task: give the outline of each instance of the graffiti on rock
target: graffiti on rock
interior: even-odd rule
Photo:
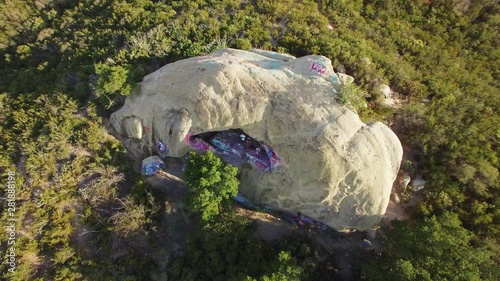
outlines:
[[[239,166],[246,162],[250,163],[256,167],[266,171],[270,171],[278,167],[282,166],[282,161],[274,150],[270,147],[258,141],[250,136],[240,129],[230,129],[223,131],[215,131],[202,133],[194,135],[189,133],[186,138],[187,144],[193,149],[205,151],[210,150],[232,165]]]
[[[322,75],[325,74],[326,70],[326,68],[322,65],[318,63],[312,62],[311,66],[311,70],[317,72],[317,73]]]

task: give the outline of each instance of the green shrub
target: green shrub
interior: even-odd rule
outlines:
[[[191,151],[188,157],[184,177],[187,184],[191,188],[192,192],[187,201],[188,206],[201,213],[201,217],[204,222],[212,221],[220,213],[222,208],[229,205],[233,197],[237,196],[239,182],[236,177],[238,169],[232,166],[224,164],[219,158],[210,151],[204,154],[197,154]]]
[[[352,83],[351,84],[343,85],[340,90],[338,97],[341,104],[345,105],[351,109],[355,111],[359,111],[367,108],[367,106],[365,98],[367,95],[366,91],[363,90],[358,86]]]

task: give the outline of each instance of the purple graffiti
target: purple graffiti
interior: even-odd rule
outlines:
[[[158,140],[157,143],[157,150],[158,154],[162,157],[164,157],[168,156],[169,152],[169,148],[168,148],[167,144],[166,144],[160,140]]]
[[[316,72],[322,75],[325,74],[326,70],[326,68],[322,65],[318,63],[312,62],[311,66],[311,70]]]
[[[282,161],[274,150],[270,147],[261,143],[247,134],[242,129],[231,129],[224,131],[207,132],[194,135],[188,134],[186,141],[191,147],[200,150],[210,150],[214,152],[226,162],[238,166],[246,162],[250,163],[254,166],[266,171],[270,171],[277,167],[282,166]]]
[[[203,140],[196,138],[192,138],[192,134],[190,133],[189,132],[186,136],[186,143],[192,148],[197,150],[201,150],[205,151],[210,149],[210,145],[203,141]]]

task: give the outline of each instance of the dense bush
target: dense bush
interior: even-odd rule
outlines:
[[[238,169],[230,165],[223,163],[216,155],[209,151],[200,155],[190,151],[187,161],[184,176],[186,183],[191,188],[191,193],[187,199],[188,206],[194,210],[201,213],[201,221],[208,222],[212,220],[221,213],[221,209],[229,206],[233,198],[237,195],[239,182],[236,177]]]

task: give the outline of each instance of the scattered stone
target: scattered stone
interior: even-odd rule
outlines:
[[[338,78],[339,76],[340,84],[342,85],[346,85],[350,84],[354,82],[354,78],[352,76],[342,73],[337,73]]]
[[[400,179],[399,185],[399,189],[402,191],[406,190],[409,183],[410,183],[411,179],[410,175],[404,172]]]
[[[377,91],[382,94],[383,94],[386,99],[392,98],[392,92],[389,86],[384,84],[381,84],[377,86],[376,91]]]
[[[369,251],[374,249],[373,244],[367,239],[363,239],[360,243],[360,244],[364,249],[365,251]]]
[[[396,105],[396,101],[392,98],[387,98],[383,100],[382,105],[389,107],[395,107]]]
[[[401,201],[398,194],[396,193],[391,193],[391,199],[394,203],[399,204],[400,204]]]
[[[155,174],[163,168],[165,167],[165,164],[163,160],[158,156],[151,156],[146,158],[142,161],[142,165],[141,172],[144,176],[151,176]]]
[[[418,176],[412,180],[411,183],[411,190],[416,192],[421,190],[425,188],[426,181],[420,176]]]
[[[363,57],[362,59],[361,57],[361,62],[366,66],[370,66],[372,63],[370,58],[368,57]]]

